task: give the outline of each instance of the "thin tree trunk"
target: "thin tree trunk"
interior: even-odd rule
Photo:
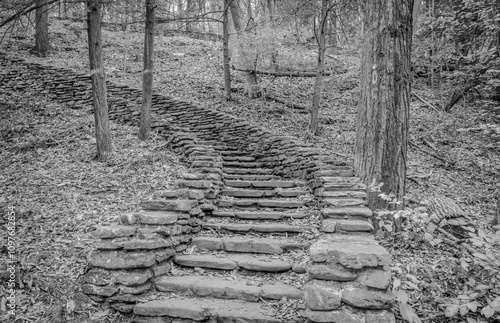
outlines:
[[[229,24],[229,4],[231,0],[224,0],[224,4],[223,9],[224,10],[223,17],[223,55],[224,77],[225,99],[227,101],[231,99],[231,84],[230,69],[229,46],[228,40],[229,36],[228,26]]]
[[[153,73],[154,34],[155,17],[156,5],[156,0],[146,0],[146,23],[145,30],[144,53],[143,85],[142,109],[141,110],[139,135],[139,139],[144,140],[148,140],[151,126],[151,115],[152,95]]]
[[[35,51],[41,55],[45,55],[50,49],[49,37],[48,30],[48,13],[49,9],[47,5],[46,7],[47,0],[37,0],[36,3],[37,8],[36,10],[35,17],[36,21],[35,26]]]
[[[381,189],[383,193],[393,196],[402,203],[405,190],[408,128],[409,107],[411,88],[411,73],[410,68],[412,29],[412,18],[413,0],[363,0],[363,30],[361,78],[360,82],[361,94],[357,120],[357,132],[355,148],[354,166],[356,173],[366,184],[375,183],[384,183]],[[370,191],[368,200],[369,206],[375,209],[384,208],[398,208],[404,205],[391,205],[379,197],[379,193]]]
[[[322,0],[321,7],[321,13],[319,27],[319,34],[318,43],[319,47],[318,54],[318,60],[316,77],[315,81],[313,99],[311,112],[310,131],[311,135],[317,135],[318,131],[318,118],[320,105],[321,93],[322,86],[323,80],[324,60],[325,54],[325,44],[326,40],[325,33],[328,15],[328,7],[327,9],[328,0]]]
[[[87,0],[88,40],[89,49],[90,71],[93,93],[93,97],[95,124],[97,148],[97,155],[98,159],[105,159],[112,153],[112,148],[110,136],[108,111],[106,90],[105,75],[103,64],[103,58],[101,32],[101,10],[99,0]]]

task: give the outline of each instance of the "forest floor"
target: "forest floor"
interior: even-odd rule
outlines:
[[[119,214],[136,209],[140,201],[154,196],[156,190],[168,188],[184,166],[173,153],[161,149],[158,137],[144,143],[136,139],[136,129],[111,122],[114,151],[113,157],[105,163],[94,160],[95,143],[92,116],[82,110],[73,110],[35,94],[9,93],[0,91],[0,209],[3,213],[0,224],[6,224],[9,212],[15,213],[17,221],[16,234],[20,241],[18,248],[18,322],[51,322],[61,314],[67,319],[79,322],[125,321],[129,319],[92,303],[79,291],[77,279],[85,270],[85,256],[91,248],[92,232],[97,226],[114,222]],[[413,98],[411,104],[407,194],[409,207],[403,234],[393,234],[381,242],[392,252],[396,287],[409,295],[409,303],[424,322],[492,322],[499,319],[500,306],[495,315],[489,312],[488,306],[495,311],[500,295],[499,257],[500,241],[499,230],[488,225],[495,211],[494,191],[499,189],[500,173],[500,115],[498,103],[482,99],[479,95],[469,96],[447,113],[441,110],[455,88],[446,80],[431,88],[425,79],[416,79],[412,91],[428,103]],[[178,35],[157,38],[154,91],[201,106],[228,112],[279,134],[293,135],[317,147],[325,148],[341,160],[352,161],[358,96],[359,54],[355,45],[329,51],[327,65],[335,74],[326,78],[321,101],[319,136],[308,135],[309,115],[274,101],[247,98],[244,93],[244,79],[240,72],[233,71],[233,85],[237,90],[229,103],[223,103],[221,42]],[[8,36],[0,45],[0,51],[42,64],[68,68],[84,73],[88,71],[88,50],[79,26],[74,22],[53,20],[50,29],[53,51],[45,58],[31,54],[32,38],[21,32]],[[468,215],[475,249],[480,256],[469,256],[458,243],[443,243],[448,237],[437,234],[429,238],[418,202],[430,196],[446,196],[458,202]],[[143,34],[103,30],[106,76],[111,82],[141,88]],[[261,83],[271,95],[304,107],[311,105],[314,78],[280,78],[262,77]],[[284,46],[277,61],[286,69],[314,70],[317,53],[306,44]],[[2,231],[1,259],[7,256],[6,233]],[[6,298],[2,297],[0,320],[5,314]],[[396,314],[400,321],[407,309]],[[6,283],[1,285],[0,295],[4,295]]]

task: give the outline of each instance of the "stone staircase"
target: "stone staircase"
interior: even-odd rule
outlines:
[[[142,323],[148,316],[163,316],[197,320],[211,319],[222,322],[281,322],[284,315],[298,319],[298,312],[302,307],[303,285],[306,280],[307,251],[319,233],[319,211],[315,206],[315,201],[304,181],[282,179],[271,174],[273,170],[263,168],[255,158],[246,153],[220,143],[208,142],[196,142],[200,144],[211,145],[222,157],[224,186],[216,202],[216,208],[204,216],[201,232],[192,238],[192,248],[174,257],[174,265],[183,275],[160,277],[154,285],[163,298],[140,304],[134,308],[134,312]],[[279,311],[279,302],[292,301],[294,308],[293,315]]]
[[[372,236],[371,210],[365,206],[366,186],[353,176],[352,169],[323,150],[315,148],[291,136],[279,136],[235,116],[154,94],[152,129],[167,140],[166,146],[183,157],[192,170],[190,174],[181,174],[174,191],[157,192],[159,199],[144,202],[140,213],[122,216],[118,225],[101,228],[96,232],[97,243],[89,258],[89,270],[82,278],[82,290],[92,299],[124,313],[134,313],[135,322],[160,323],[204,321],[233,323],[302,322],[364,323],[395,322],[389,288],[391,280],[390,255]],[[90,76],[64,69],[31,63],[0,53],[0,88],[9,91],[36,92],[74,108],[92,107]],[[138,124],[137,104],[141,102],[141,90],[107,82],[111,119],[134,126]]]

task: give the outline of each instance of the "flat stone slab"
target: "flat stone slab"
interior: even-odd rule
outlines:
[[[280,200],[258,200],[258,204],[260,207],[279,208],[299,208],[305,205],[304,202],[300,201]]]
[[[267,238],[235,238],[224,238],[222,239],[224,247],[224,250],[232,252],[264,253],[265,254],[279,254],[283,253],[282,245],[281,241]]]
[[[155,286],[159,291],[166,292],[180,293],[183,295],[195,295],[201,297],[208,297],[230,299],[236,299],[251,302],[258,302],[260,298],[275,299],[280,299],[284,297],[298,299],[302,297],[302,292],[298,289],[292,286],[277,282],[271,282],[266,284],[262,284],[249,280],[242,279],[236,280],[230,280],[214,277],[188,276],[178,276],[174,277],[162,277],[157,280]]]
[[[217,257],[210,255],[177,255],[174,259],[175,263],[182,266],[191,267],[197,267],[218,269],[225,270],[232,270],[237,267],[237,263],[227,258],[223,258]]]
[[[372,212],[368,207],[363,206],[361,207],[343,207],[323,208],[321,211],[322,215],[326,218],[330,218],[350,216],[359,216],[367,218],[371,218],[373,213]]]
[[[281,190],[277,192],[276,195],[282,197],[295,197],[309,194],[310,192],[306,190],[291,190],[287,191],[283,190]]]
[[[363,191],[324,191],[319,195],[326,198],[347,198],[366,199],[367,197],[367,193]]]
[[[282,181],[270,180],[268,181],[252,181],[250,182],[252,187],[257,188],[279,188],[277,187],[285,188],[289,188],[296,187],[297,183],[294,181]]]
[[[292,268],[292,264],[288,262],[277,259],[266,258],[260,256],[256,257],[249,255],[233,255],[229,257],[229,258],[237,263],[238,266],[245,269],[250,271],[271,272],[281,272],[290,270]]]
[[[102,268],[107,269],[131,269],[151,267],[155,263],[156,259],[155,253],[151,252],[136,252],[114,251],[93,251],[89,257],[89,263],[94,267]]]
[[[322,221],[322,226],[321,231],[328,233],[332,233],[336,231],[357,232],[370,232],[374,230],[372,223],[366,220],[346,219],[326,219]]]
[[[257,220],[279,220],[284,218],[301,219],[306,218],[308,215],[304,213],[300,213],[298,212],[294,213],[276,212],[265,212],[258,211],[254,212],[235,212],[235,217],[240,219]]]
[[[248,175],[228,174],[224,174],[224,178],[227,180],[244,180],[248,181],[259,180],[271,180],[277,178],[276,176],[272,175]]]
[[[322,201],[326,206],[341,207],[363,206],[365,206],[367,202],[363,199],[349,198],[324,198]]]
[[[265,254],[280,254],[287,250],[302,249],[310,247],[308,243],[301,243],[290,240],[280,240],[269,238],[255,238],[251,237],[247,238],[233,237],[220,238],[212,237],[199,236],[192,239],[192,243],[200,249],[215,250],[224,250],[230,252],[252,253]]]
[[[391,257],[387,250],[378,244],[372,236],[358,235],[326,235],[310,247],[310,256],[312,261],[318,263],[326,262],[329,263],[338,263],[349,269],[359,269],[367,267],[374,267],[390,265],[391,261]]]
[[[151,200],[149,201],[145,201],[141,203],[141,207],[145,210],[156,211],[179,211],[184,212],[189,211],[193,208],[197,206],[199,202],[196,200]]]
[[[222,190],[222,195],[225,196],[230,196],[244,198],[257,198],[261,197],[266,196],[267,191],[257,190]]]
[[[324,191],[366,191],[367,188],[365,184],[361,183],[342,183],[328,182],[323,184],[323,187]]]
[[[224,229],[229,231],[238,232],[245,232],[252,231],[256,232],[273,233],[285,233],[283,232],[294,233],[309,232],[313,230],[313,226],[296,226],[285,224],[278,223],[276,224],[247,224],[209,223],[203,224],[204,228]]]

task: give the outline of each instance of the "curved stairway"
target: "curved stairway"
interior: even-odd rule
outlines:
[[[262,168],[255,158],[228,146],[211,143],[223,158],[223,179],[225,186],[219,195],[215,209],[204,217],[203,230],[192,239],[192,247],[174,258],[175,276],[160,277],[154,285],[161,295],[155,295],[156,300],[136,305],[134,309],[138,322],[148,322],[148,316],[160,316],[201,321],[209,319],[219,322],[247,322],[264,323],[303,320],[298,314],[302,308],[302,287],[306,280],[306,266],[309,259],[308,248],[319,235],[319,211],[315,206],[315,200],[305,182],[296,180],[287,180],[271,175],[273,170]]]

